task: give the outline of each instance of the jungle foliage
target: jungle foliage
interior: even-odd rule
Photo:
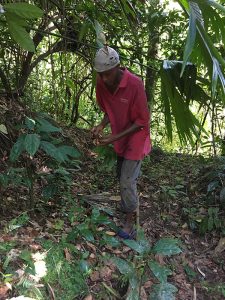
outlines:
[[[106,43],[116,48],[119,52],[124,65],[143,78],[152,114],[152,132],[156,143],[165,143],[166,137],[175,142],[177,135],[183,146],[189,144],[194,151],[198,151],[200,145],[207,148],[207,152],[215,154],[223,150],[224,135],[223,116],[225,82],[224,75],[224,42],[225,38],[224,15],[225,9],[222,1],[181,0],[176,2],[176,8],[170,10],[171,1],[138,1],[118,0],[110,3],[103,1],[63,1],[28,1],[30,3],[2,1],[0,23],[2,33],[0,70],[1,92],[12,98],[22,97],[23,102],[32,109],[46,111],[58,119],[81,126],[91,126],[99,117],[99,111],[95,104],[94,88],[96,75],[93,71],[92,64],[96,49]]]

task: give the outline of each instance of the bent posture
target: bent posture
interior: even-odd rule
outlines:
[[[120,62],[118,53],[112,48],[108,47],[104,47],[97,51],[94,63],[94,67],[98,74],[96,90],[96,96],[98,104],[104,113],[104,117],[100,124],[91,129],[93,134],[97,139],[100,145],[113,144],[117,157],[117,174],[120,183],[121,203],[121,210],[126,214],[125,223],[123,229],[123,234],[125,238],[129,238],[133,231],[133,215],[136,210],[138,201],[137,186],[137,179],[139,175],[142,160],[150,151],[149,114],[146,96],[142,80],[130,72],[125,68],[120,68]],[[103,130],[108,123],[110,123],[112,133],[108,135],[102,135]]]

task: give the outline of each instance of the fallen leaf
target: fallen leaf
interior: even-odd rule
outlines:
[[[214,251],[216,253],[214,254],[222,253],[225,249],[225,238],[221,238],[219,241],[219,242]]]
[[[98,271],[93,271],[95,272],[91,273],[90,277],[91,281],[95,282],[100,280],[100,275]]]
[[[119,196],[111,196],[109,199],[109,200],[114,201],[121,201],[121,197]]]
[[[93,298],[91,294],[87,296],[83,299],[86,300],[93,300]]]
[[[112,280],[111,279],[112,275],[112,271],[108,266],[104,266],[100,271],[100,277],[106,281]]]
[[[116,233],[111,231],[107,231],[104,233],[110,236],[115,236],[116,234]]]
[[[9,286],[6,285],[2,286],[0,284],[0,298],[1,300],[5,300],[6,299],[8,290],[10,289]]]
[[[68,248],[65,248],[64,251],[65,257],[68,262],[71,262],[72,261],[72,257],[70,252],[69,252]]]
[[[144,287],[146,289],[150,288],[153,284],[153,282],[149,280],[145,282]]]
[[[140,299],[144,300],[148,300],[148,297],[144,288],[145,287],[141,287],[140,298]]]
[[[156,254],[155,257],[156,261],[159,262],[160,265],[165,265],[166,263],[164,261],[164,256],[160,254]]]
[[[91,243],[90,242],[86,242],[87,245],[91,248],[93,252],[96,252],[96,247]]]

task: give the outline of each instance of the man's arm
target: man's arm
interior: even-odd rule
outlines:
[[[123,131],[118,134],[114,135],[112,134],[104,136],[99,139],[99,144],[101,145],[105,145],[110,144],[124,137],[142,129],[144,127],[133,123],[130,127]]]

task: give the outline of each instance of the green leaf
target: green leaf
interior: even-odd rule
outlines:
[[[27,19],[35,19],[43,16],[43,12],[41,9],[34,5],[26,3],[9,3],[4,5],[4,9],[8,12],[13,13],[20,17]]]
[[[55,147],[52,143],[45,141],[41,141],[40,147],[50,156],[55,159],[59,162],[63,162],[65,161],[65,157],[59,152],[57,147]]]
[[[25,148],[25,143],[24,143],[26,135],[24,134],[20,135],[16,142],[13,146],[10,152],[10,159],[12,162],[16,161],[22,152]]]
[[[71,146],[64,145],[59,147],[58,146],[58,150],[64,157],[64,155],[68,156],[66,155],[70,156],[74,158],[78,158],[80,156],[80,152],[79,154],[78,150]]]
[[[84,260],[80,260],[79,264],[80,270],[84,273],[88,273],[89,269],[89,265],[87,261]]]
[[[119,270],[121,274],[126,275],[133,274],[135,272],[133,266],[125,260],[117,257],[115,257],[112,259],[115,264]]]
[[[105,245],[105,244],[109,245],[113,247],[118,247],[120,246],[120,242],[114,237],[108,235],[104,235],[102,241],[100,241],[100,243]],[[102,242],[103,240],[103,244]]]
[[[151,270],[157,279],[162,283],[167,281],[167,276],[172,275],[172,271],[164,266],[161,266],[158,262],[154,261],[150,261],[149,264],[149,266]]]
[[[131,289],[131,290],[126,298],[126,300],[140,300],[139,296],[139,292],[137,288],[135,289]]]
[[[36,124],[35,120],[32,119],[28,117],[25,118],[25,123],[26,127],[30,130],[33,130],[35,126],[35,122]]]
[[[34,155],[37,151],[40,145],[40,139],[39,135],[35,134],[27,134],[25,138],[24,144],[25,142],[25,148],[28,153],[32,156],[34,156]]]
[[[140,254],[148,253],[150,250],[150,246],[148,242],[149,241],[143,240],[137,241],[133,240],[124,240],[123,243]]]
[[[37,127],[38,131],[43,132],[61,132],[62,130],[61,128],[53,126],[51,123],[44,119],[38,118],[35,120],[38,122],[38,126]]]
[[[20,17],[19,15],[18,17],[15,13],[7,12],[6,11],[5,15],[7,22],[13,22],[22,27],[26,27],[27,25],[27,23],[25,19]]]
[[[196,17],[193,11],[192,5],[190,8],[190,9],[189,30],[188,35],[185,47],[183,59],[183,63],[181,72],[181,76],[183,75],[184,69],[192,51],[195,43],[196,35]],[[191,1],[190,2],[191,4]]]
[[[157,242],[153,248],[153,252],[155,253],[169,256],[181,253],[183,251],[179,248],[178,243],[180,242],[176,239],[168,238],[162,238]]]
[[[79,34],[79,36],[78,40],[81,41],[82,41],[82,40],[85,36],[87,33],[90,26],[90,23],[88,22],[84,22],[81,27]]]
[[[91,242],[93,242],[95,240],[92,232],[88,229],[84,228],[85,229],[80,229],[79,231],[82,236],[87,240]]]
[[[159,284],[153,285],[153,290],[150,295],[150,299],[153,300],[175,300],[175,296],[174,294],[178,291],[176,287],[174,285],[167,283],[163,283]]]
[[[35,52],[35,47],[33,41],[24,27],[20,26],[16,23],[13,21],[8,21],[8,24],[9,30],[13,38],[23,49],[31,52]]]

